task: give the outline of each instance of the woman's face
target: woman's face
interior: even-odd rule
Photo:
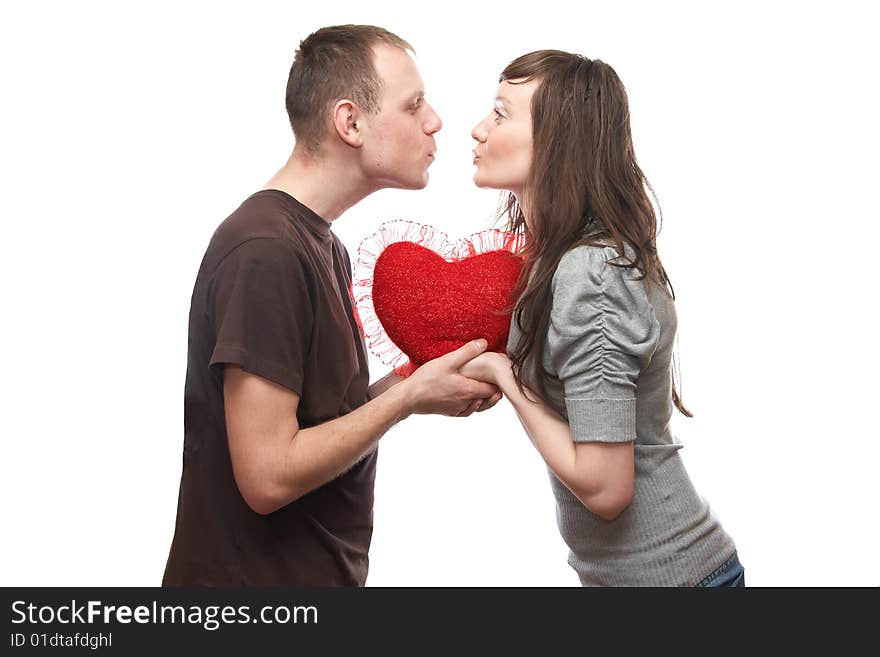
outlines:
[[[537,79],[526,83],[513,84],[505,80],[499,86],[492,111],[472,129],[471,135],[477,142],[474,152],[474,164],[477,168],[473,180],[478,187],[508,190],[514,193],[520,200],[532,159],[532,140],[531,101],[533,93],[540,83]]]

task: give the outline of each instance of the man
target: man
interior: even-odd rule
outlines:
[[[476,341],[419,368],[405,381],[392,374],[370,388],[364,343],[353,316],[350,290],[351,264],[346,250],[329,225],[355,203],[381,188],[419,189],[426,186],[441,120],[424,98],[423,83],[403,39],[373,26],[338,26],[319,30],[302,42],[290,70],[286,104],[297,143],[286,165],[218,227],[204,256],[192,296],[186,388],[184,457],[175,533],[162,585],[364,585],[367,576],[377,441],[395,423],[415,412],[464,416],[493,406],[501,396],[495,387],[462,377],[457,370],[485,349],[485,341]]]

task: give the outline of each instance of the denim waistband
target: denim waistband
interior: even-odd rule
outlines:
[[[698,587],[704,587],[714,579],[723,573],[733,568],[739,564],[737,552],[736,551],[717,568],[696,585]]]

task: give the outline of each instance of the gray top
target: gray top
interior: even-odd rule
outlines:
[[[550,471],[552,489],[556,499],[558,527],[570,550],[569,563],[578,574],[583,585],[694,586],[734,554],[735,545],[693,487],[678,452],[682,448],[669,429],[673,410],[671,358],[677,323],[673,300],[662,286],[652,282],[649,294],[637,270],[615,267],[605,262],[619,255],[614,247],[578,246],[563,256],[553,278],[551,319],[544,349],[545,384],[553,408],[568,420],[574,442],[634,442],[635,472],[634,494],[631,504],[612,522],[591,513]],[[510,352],[522,335],[512,320],[508,348]]]

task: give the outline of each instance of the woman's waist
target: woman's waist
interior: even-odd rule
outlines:
[[[677,452],[680,445],[648,445],[636,447],[634,494],[628,507],[613,521],[607,521],[592,513],[551,473],[551,481],[557,504],[557,519],[562,537],[573,551],[584,558],[595,559],[622,557],[637,554],[644,558],[651,554],[674,555],[689,548],[715,533],[723,530],[704,499],[696,491]]]

